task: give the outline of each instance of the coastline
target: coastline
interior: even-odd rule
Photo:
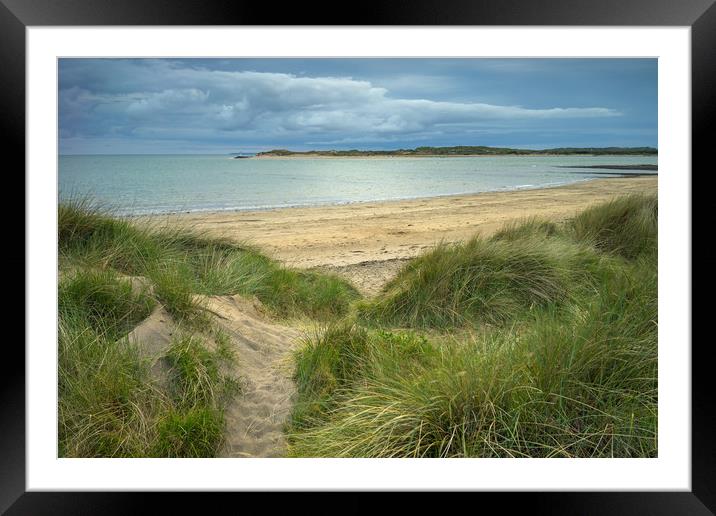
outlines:
[[[600,172],[579,172],[574,174],[606,176],[577,179],[567,182],[561,182],[547,183],[540,185],[527,184],[477,192],[463,192],[440,194],[429,196],[401,197],[370,200],[324,202],[320,203],[292,204],[253,206],[242,208],[231,207],[225,208],[176,209],[171,211],[120,214],[119,216],[132,220],[154,219],[164,217],[177,217],[211,215],[234,213],[240,214],[245,213],[302,209],[323,208],[380,203],[391,203],[428,200],[432,199],[480,195],[505,192],[559,188],[590,181],[619,178],[628,179],[643,177],[659,177],[657,172],[640,172],[635,168],[622,168],[616,171]],[[633,170],[634,172],[624,174],[623,170]]]
[[[366,294],[374,293],[395,273],[403,262],[442,242],[454,242],[467,239],[478,233],[487,236],[495,232],[506,223],[533,216],[559,222],[592,204],[602,202],[619,195],[634,193],[653,193],[657,192],[658,176],[636,176],[593,179],[559,186],[400,200],[247,211],[198,212],[144,216],[135,218],[137,222],[190,228],[202,234],[220,237],[252,245],[287,265],[302,268],[321,268],[349,278]]]
[[[425,158],[483,158],[506,157],[611,157],[652,157],[655,155],[647,154],[562,154],[530,153],[528,154],[456,154],[451,155],[445,154],[396,155],[357,155],[335,156],[319,154],[271,155],[257,155],[240,158],[243,159],[274,160],[315,159],[402,159]]]

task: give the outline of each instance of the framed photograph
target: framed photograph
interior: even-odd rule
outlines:
[[[715,510],[713,426],[705,347],[692,341],[692,225],[713,215],[692,213],[692,169],[705,159],[714,95],[716,12],[711,1],[689,1],[676,12],[668,2],[591,3],[507,2],[395,5],[358,10],[348,26],[293,6],[274,14],[268,6],[203,3],[4,2],[0,7],[3,111],[9,150],[25,164],[25,349],[3,380],[2,484],[0,508],[12,514],[127,510],[141,491],[416,491],[517,492],[533,512],[608,514],[711,514]]]

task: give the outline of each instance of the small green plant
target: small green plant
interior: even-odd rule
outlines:
[[[222,414],[217,410],[207,406],[192,407],[185,411],[179,412],[170,412],[164,416],[158,425],[158,437],[152,455],[160,457],[214,457],[218,451],[223,438],[224,423]]]
[[[102,330],[109,331],[116,335],[129,330],[150,313],[155,303],[145,290],[135,292],[132,285],[129,281],[119,278],[112,271],[80,270],[60,280],[58,291],[58,302],[60,314],[81,314],[87,322],[95,331]]]
[[[352,301],[359,297],[357,290],[345,281],[333,275],[307,271],[298,271],[282,267],[277,267],[268,275],[264,288],[256,293],[259,299],[267,306],[282,316],[291,316],[304,315],[323,321],[333,319],[347,314]]]
[[[192,290],[193,280],[192,270],[182,262],[176,263],[169,262],[149,272],[149,276],[153,282],[155,294],[161,303],[176,319],[201,330],[208,328],[210,322],[209,318],[200,302],[196,298]]]
[[[227,394],[233,394],[232,389],[236,384],[220,371],[222,362],[231,362],[234,358],[228,347],[221,338],[216,350],[210,351],[198,337],[190,335],[183,335],[174,339],[167,353],[167,357],[175,373],[176,397],[181,406],[189,406],[208,405],[217,406],[221,405]]]

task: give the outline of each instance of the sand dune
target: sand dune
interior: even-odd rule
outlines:
[[[601,202],[620,194],[656,192],[657,180],[654,176],[598,180],[548,189],[516,191],[393,202],[255,212],[174,215],[166,218],[167,223],[188,225],[199,231],[253,244],[289,265],[326,270],[347,277],[366,295],[375,295],[410,258],[442,241],[461,241],[477,233],[490,234],[507,222],[530,216],[544,217],[556,221],[566,219],[591,204]],[[285,455],[286,446],[283,429],[297,395],[292,374],[291,352],[301,343],[302,330],[276,321],[265,315],[260,301],[234,296],[197,296],[219,326],[228,334],[238,360],[234,373],[240,377],[243,390],[226,409],[226,439],[219,455],[223,457],[280,457]],[[178,327],[167,311],[159,307],[128,336],[143,344],[146,355],[153,360],[153,370],[158,381],[168,381],[169,366],[160,358],[165,354]],[[147,288],[142,278],[129,278],[136,289]]]

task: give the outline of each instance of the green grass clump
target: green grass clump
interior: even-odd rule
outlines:
[[[197,336],[176,338],[168,353],[172,376],[172,388],[168,391],[153,377],[149,363],[137,344],[116,338],[118,334],[105,328],[94,329],[79,311],[67,311],[61,314],[59,329],[59,457],[178,457],[215,456],[223,438],[223,407],[238,391],[238,383],[233,377],[221,372],[222,366],[234,359],[218,338],[216,350],[208,351]]]
[[[112,271],[81,270],[59,281],[58,296],[58,305],[61,316],[72,313],[81,314],[95,331],[110,331],[117,335],[132,328],[139,322],[148,316],[155,304],[154,300],[144,291],[134,292],[132,285],[129,281],[118,278]]]
[[[403,373],[415,362],[424,362],[436,351],[425,338],[409,332],[368,331],[353,324],[346,323],[326,328],[307,340],[304,346],[295,353],[296,366],[294,377],[301,396],[292,415],[291,424],[294,429],[309,427],[319,421],[338,406],[339,393],[350,390],[355,382],[368,376],[381,377]]]
[[[587,285],[591,271],[600,267],[603,259],[590,248],[560,239],[547,240],[530,238],[506,239],[485,239],[477,237],[463,244],[442,245],[408,263],[386,287],[383,294],[375,300],[364,303],[358,308],[361,319],[373,324],[422,328],[444,328],[484,323],[489,324],[501,324],[519,314],[533,309],[567,301],[575,289]]]
[[[601,250],[619,255],[629,259],[634,259],[638,256],[645,253],[655,253],[657,248],[657,231],[658,205],[656,195],[631,195],[617,198],[611,201],[585,210],[572,220],[571,227],[575,238],[579,240],[589,242]]]
[[[232,354],[227,354],[228,348],[219,348],[211,352],[199,338],[189,335],[184,335],[175,339],[168,351],[167,357],[173,368],[177,390],[175,394],[177,400],[184,406],[211,405],[220,405],[220,401],[237,388],[235,381],[221,372],[221,363],[233,360]]]
[[[296,366],[294,377],[303,400],[293,415],[294,424],[302,424],[302,421],[318,416],[325,411],[331,400],[331,396],[337,388],[344,386],[356,375],[368,343],[368,335],[366,331],[355,326],[345,324],[338,326],[331,326],[306,341],[304,346],[294,355]]]
[[[204,329],[208,327],[210,320],[204,308],[196,298],[192,288],[193,282],[193,275],[191,269],[182,262],[167,262],[148,272],[154,286],[154,292],[157,298],[166,309],[176,320],[199,329]]]
[[[58,356],[58,380],[59,456],[72,457],[116,457],[149,456],[150,445],[154,438],[154,428],[152,421],[162,411],[166,401],[161,391],[152,383],[147,365],[143,362],[136,346],[111,338],[112,331],[89,324],[83,314],[76,311],[61,311],[59,323]]]
[[[175,392],[167,392],[152,375],[148,359],[140,350],[141,343],[128,342],[123,336],[150,312],[154,302],[145,291],[134,292],[129,281],[120,279],[111,271],[80,270],[60,281],[59,293],[59,455],[75,457],[132,457],[155,456],[213,456],[221,443],[223,424],[221,408],[236,391],[236,380],[219,373],[220,365],[232,360],[226,337],[216,333],[217,350],[210,352],[204,348],[199,337],[179,338],[171,345],[168,358],[174,376]]]
[[[254,251],[246,249],[238,249],[212,243],[207,244],[192,251],[188,252],[187,259],[194,274],[195,284],[194,290],[199,294],[212,295],[232,295],[236,294],[253,295],[261,292],[273,265],[270,259]]]
[[[165,258],[167,250],[157,239],[153,238],[150,229],[136,227],[127,220],[112,216],[112,212],[85,199],[80,199],[60,204],[58,210],[58,238],[60,261],[100,269],[113,269],[131,275],[141,275],[154,264]]]
[[[347,314],[352,301],[358,297],[358,291],[345,281],[333,275],[307,271],[296,270],[282,266],[248,247],[231,247],[225,244],[219,245],[213,242],[207,242],[204,246],[196,245],[186,260],[194,276],[194,284],[192,288],[195,292],[210,295],[242,294],[256,297],[278,317],[308,317],[324,321],[337,318]]]
[[[344,280],[334,275],[309,271],[299,271],[277,266],[268,275],[264,285],[255,292],[258,298],[266,305],[282,316],[292,316],[305,315],[318,320],[324,321],[334,319],[347,314],[352,301],[359,297],[357,290]]]
[[[217,346],[215,350],[209,350],[201,339],[192,335],[182,335],[174,339],[167,353],[167,358],[173,373],[173,384],[172,397],[174,405],[158,422],[158,434],[154,447],[154,454],[165,457],[212,457],[216,455],[223,441],[224,422],[223,407],[240,389],[236,379],[222,372],[222,364],[233,361],[233,357],[224,339],[216,338]]]
[[[557,224],[548,220],[544,220],[534,217],[519,221],[507,223],[499,230],[491,236],[491,240],[502,240],[513,241],[515,240],[553,237],[559,234],[559,230]]]
[[[221,442],[224,425],[223,415],[214,409],[207,407],[193,407],[183,412],[170,412],[163,417],[158,426],[158,438],[152,454],[159,457],[177,457],[181,458],[194,457],[215,457]]]

